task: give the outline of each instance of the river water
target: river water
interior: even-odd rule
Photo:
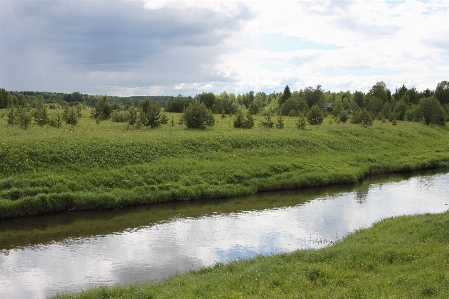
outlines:
[[[251,196],[220,200],[183,203],[162,204],[129,208],[117,211],[70,213],[20,219],[0,220],[0,298],[43,298],[65,292],[74,292],[100,285],[112,285],[157,280],[175,273],[236,259],[252,257],[256,255],[292,251],[298,249],[314,249],[326,246],[355,230],[371,226],[375,222],[388,217],[407,214],[444,212],[449,209],[449,173],[433,173],[415,175],[399,174],[370,178],[359,184],[321,188],[309,188],[301,190],[263,193]]]

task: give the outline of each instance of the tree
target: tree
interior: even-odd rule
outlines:
[[[98,100],[93,111],[93,117],[100,120],[109,119],[111,115],[112,111],[112,107],[107,96],[103,96],[100,100]]]
[[[66,124],[71,125],[73,128],[76,124],[77,126],[78,120],[76,110],[75,108],[71,107],[68,111],[66,122]]]
[[[31,112],[29,108],[20,107],[18,108],[17,117],[16,115],[17,122],[22,129],[26,130],[29,126],[32,120],[32,117]]]
[[[284,90],[280,103],[279,101],[279,105],[281,105],[286,102],[290,97],[291,99],[291,93],[290,89],[288,85],[286,85],[286,88],[285,86]]]
[[[435,91],[435,98],[439,101],[441,105],[449,104],[449,82],[447,81],[443,81],[439,83],[438,83],[436,88]]]
[[[49,121],[49,120],[45,104],[44,99],[42,96],[43,95],[39,95],[36,100],[35,103],[35,107],[34,116],[36,124],[40,125],[38,126],[43,126],[47,124]]]
[[[353,102],[360,108],[364,108],[364,93],[359,91],[355,91],[353,95],[352,94]]]
[[[158,103],[147,98],[146,99],[140,102],[139,104],[140,116],[140,120],[142,124],[148,127],[155,128],[159,127],[161,123],[160,121],[160,117],[161,109]]]
[[[254,125],[254,120],[249,110],[246,114],[246,117],[243,112],[244,111],[239,110],[237,113],[233,124],[235,128],[244,128],[249,129],[253,127]]]
[[[73,92],[70,97],[70,102],[78,102],[78,103],[82,102],[82,95],[77,91],[78,92]]]
[[[207,93],[203,92],[202,94],[198,95],[197,94],[197,99],[205,105],[208,109],[212,109],[212,107],[214,104],[216,99],[214,93],[210,92],[211,93]]]
[[[133,105],[129,107],[127,111],[128,111],[128,121],[129,125],[134,125],[137,121],[138,113],[137,115],[137,110]]]
[[[439,101],[435,97],[434,95],[429,98],[421,98],[415,111],[415,116],[419,121],[423,120],[426,125],[432,124],[445,125],[445,113],[443,108]]]
[[[323,122],[324,118],[324,114],[322,110],[318,105],[314,105],[309,112],[307,116],[307,120],[310,125],[319,125]]]
[[[276,124],[276,128],[281,129],[285,128],[284,127],[284,122],[281,114],[279,112]]]
[[[300,129],[304,130],[306,127],[306,118],[304,114],[300,114],[299,119],[298,117],[298,122],[296,124],[297,128]]]
[[[185,108],[183,116],[186,126],[191,129],[204,129],[208,126],[213,126],[215,121],[211,110],[202,102],[198,101],[194,101]]]
[[[381,100],[382,104],[382,105],[389,100],[391,96],[391,92],[387,89],[386,84],[382,81],[378,82],[370,89],[370,90],[367,95],[369,95],[372,97],[378,98]]]
[[[3,88],[1,88],[0,91],[0,109],[3,109],[8,107],[8,92]]]

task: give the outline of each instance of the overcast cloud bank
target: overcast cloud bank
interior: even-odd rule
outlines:
[[[449,14],[449,3],[444,1],[232,1],[20,1],[1,0],[0,5],[0,86],[8,90],[50,91],[116,95],[194,95],[204,91],[241,93],[250,91],[279,92],[288,84],[294,90],[319,84],[326,90],[369,90],[377,81],[384,81],[390,89],[404,85],[420,90],[435,88],[437,83],[449,78],[449,28],[447,18]]]

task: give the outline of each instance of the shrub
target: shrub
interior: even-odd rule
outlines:
[[[324,118],[324,114],[322,110],[317,106],[319,105],[314,105],[309,112],[307,116],[307,121],[312,125],[319,125],[323,122]]]
[[[254,125],[254,120],[250,111],[247,112],[246,117],[242,111],[238,111],[238,112],[234,121],[234,127],[237,128],[245,128],[249,129],[253,127]]]
[[[274,124],[275,123],[271,120],[271,116],[270,115],[266,115],[265,117],[265,121],[263,121],[261,122],[261,126],[268,128],[273,128]]]
[[[296,126],[299,130],[300,129],[304,130],[306,127],[307,122],[306,121],[306,116],[305,118],[304,114],[300,114],[298,121],[296,124]]]
[[[140,115],[140,119],[141,123],[147,127],[155,128],[159,127],[161,123],[160,118],[161,114],[160,116],[161,109],[158,103],[147,98],[147,99],[143,100],[139,105]]]
[[[215,122],[212,112],[203,102],[195,101],[188,105],[184,111],[183,120],[188,128],[193,129],[204,129],[208,126],[213,126]]]
[[[114,122],[128,122],[129,118],[129,113],[128,111],[124,111],[114,110],[111,115],[111,120]]]

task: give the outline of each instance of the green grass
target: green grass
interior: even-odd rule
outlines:
[[[411,171],[449,165],[449,132],[447,127],[432,127],[410,122],[399,122],[395,127],[389,123],[375,122],[373,126],[366,128],[348,123],[330,124],[327,118],[321,126],[307,126],[306,130],[298,130],[295,125],[297,118],[284,117],[285,128],[281,130],[256,127],[249,130],[232,128],[233,118],[229,117],[223,119],[216,115],[216,125],[203,131],[188,130],[182,125],[177,124],[181,114],[168,114],[168,118],[174,117],[176,126],[165,125],[155,130],[144,128],[137,130],[125,124],[106,121],[96,124],[93,119],[84,116],[72,131],[68,126],[61,129],[34,126],[26,130],[6,124],[6,117],[0,118],[0,218],[6,218],[64,211],[83,210],[116,209],[124,206],[169,201],[227,197],[254,193],[259,191],[291,189],[310,186],[353,183],[372,173]],[[256,118],[256,125],[263,119]],[[89,111],[83,111],[83,115],[89,115]]]
[[[79,299],[98,298],[449,298],[449,212],[441,214],[405,216],[384,220],[367,229],[361,230],[349,235],[332,246],[317,250],[300,250],[292,253],[278,254],[271,256],[260,256],[252,259],[233,261],[226,264],[217,264],[213,267],[203,268],[153,283],[94,288],[80,293],[57,296],[55,298],[75,298]]]

